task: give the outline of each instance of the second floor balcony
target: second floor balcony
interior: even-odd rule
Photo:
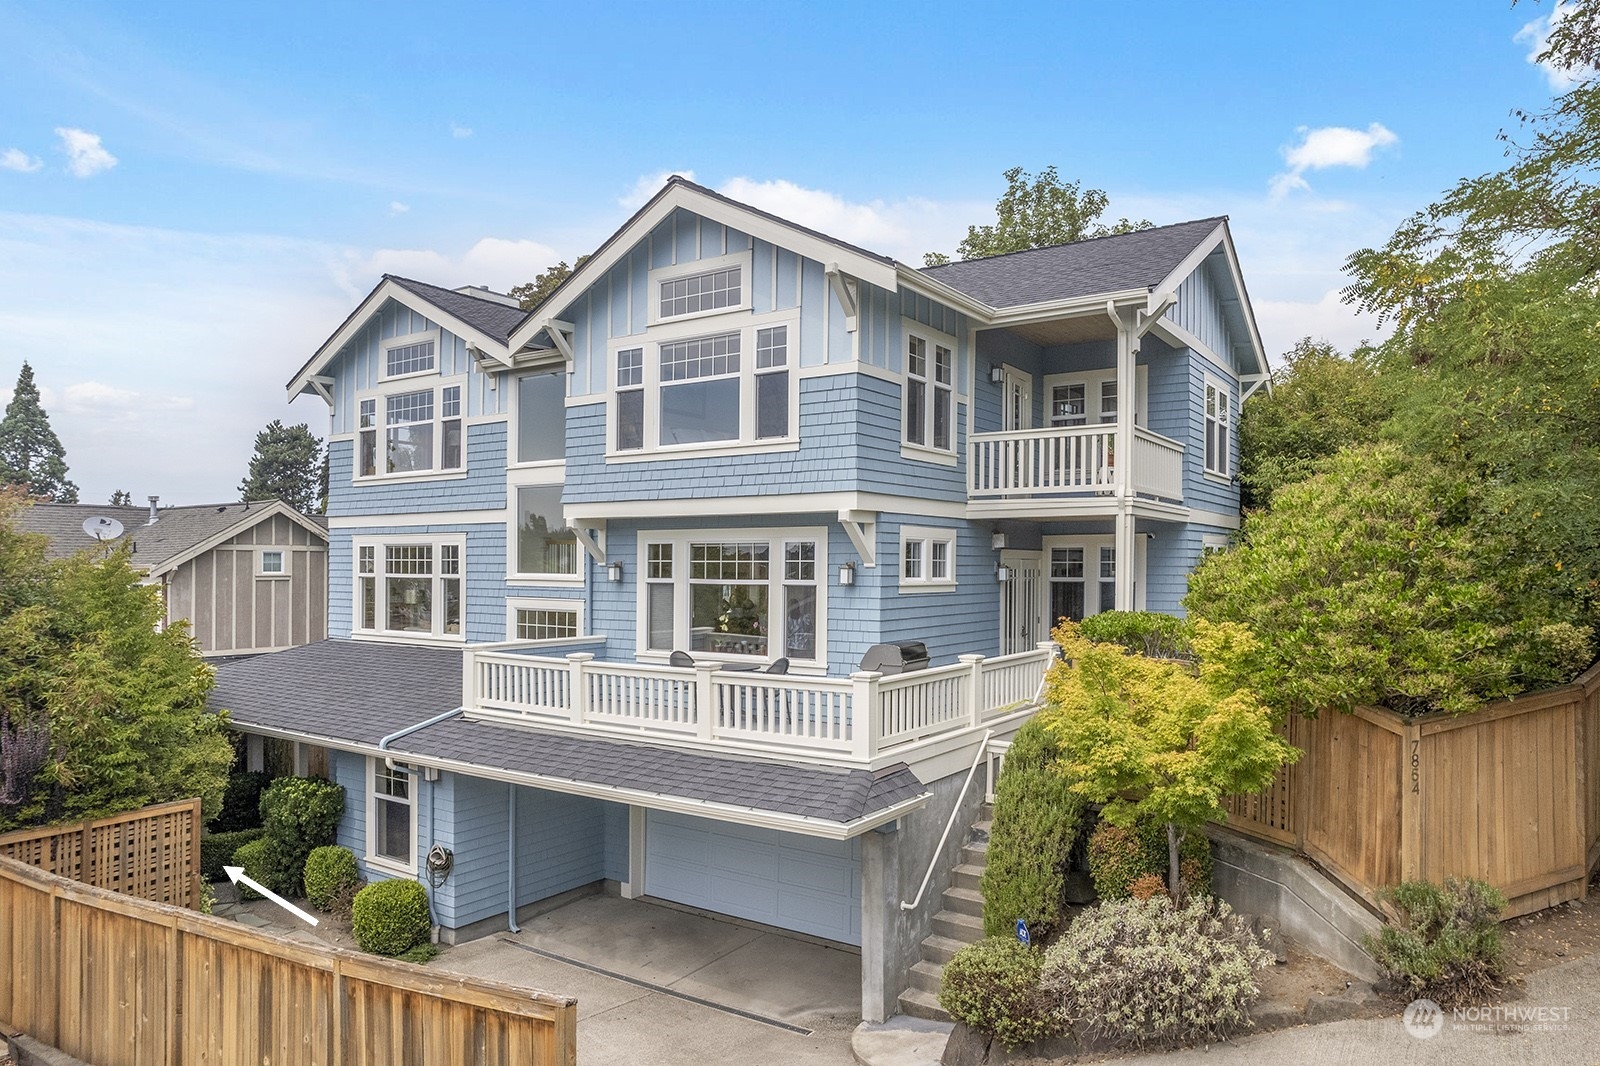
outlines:
[[[1122,475],[1130,478],[1135,495],[1182,504],[1185,445],[1139,426],[1134,429],[1132,454],[1124,469],[1117,453],[1115,425],[1099,424],[973,434],[969,441],[968,494],[972,501],[1035,501],[1077,496],[1112,496]]]

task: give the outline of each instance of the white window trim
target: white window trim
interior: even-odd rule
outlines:
[[[545,371],[535,370],[514,373],[508,376],[505,386],[509,388],[509,414],[506,418],[507,432],[507,465],[509,470],[562,469],[565,465],[565,456],[553,459],[521,461],[516,458],[519,449],[520,413],[520,378],[546,375],[557,374],[563,377],[567,395],[566,399],[570,402],[571,373],[560,368],[553,368]],[[563,402],[563,415],[568,404]]]
[[[289,578],[291,574],[291,549],[283,547],[265,547],[257,550],[256,555],[256,577],[264,579],[276,579]],[[280,554],[282,569],[274,571],[265,570],[265,556],[270,552]]]
[[[901,317],[901,370],[897,377],[901,385],[901,454],[903,458],[949,466],[956,465],[960,434],[960,414],[963,403],[957,389],[956,377],[960,363],[960,349],[955,337],[926,326],[911,317]],[[908,413],[911,377],[909,365],[909,339],[914,336],[924,340],[927,347],[928,375],[917,379],[928,383],[924,430],[925,443],[917,444],[908,439]],[[950,394],[950,449],[933,447],[934,396],[937,388],[947,388]],[[948,386],[937,385],[934,371],[936,346],[947,348],[951,354],[951,380]]]
[[[572,638],[547,638],[551,639],[578,639],[587,635],[584,626],[584,605],[582,600],[574,599],[519,597],[509,597],[506,602],[506,641],[518,641],[537,638],[521,638],[517,632],[517,615],[519,610],[544,610],[573,612],[576,617],[577,634]]]
[[[376,758],[367,758],[365,823],[366,827],[366,863],[379,871],[405,876],[417,873],[418,829],[418,787],[422,776],[414,772],[406,774],[410,782],[408,802],[410,810],[410,833],[411,843],[409,863],[402,863],[392,858],[376,854],[376,821],[375,812],[378,799],[376,792],[377,768],[382,761]]]
[[[442,391],[457,385],[461,390],[461,466],[439,467],[425,471],[406,471],[390,473],[381,468],[388,428],[386,399],[391,396],[425,390],[422,379],[436,372],[429,371],[390,380],[402,382],[401,387],[361,390],[355,396],[355,418],[356,426],[352,456],[352,484],[402,483],[464,477],[468,466],[468,421],[466,414],[468,403],[469,379],[465,375],[437,379],[432,386],[433,398],[435,445],[435,461],[439,458],[443,440]],[[375,424],[378,471],[371,475],[361,475],[361,446],[360,407],[362,400],[375,400]]]
[[[508,582],[552,586],[583,586],[588,556],[580,540],[576,546],[577,571],[571,574],[551,573],[526,573],[519,570],[520,558],[518,541],[520,508],[518,500],[519,490],[523,488],[561,488],[565,481],[559,475],[562,471],[546,465],[542,470],[532,471],[526,470],[508,479],[506,534],[506,573]]]
[[[465,644],[468,625],[468,594],[469,568],[465,533],[457,534],[402,534],[352,537],[350,553],[351,634],[353,638],[405,643],[456,645]],[[387,614],[384,565],[384,545],[416,545],[421,543],[435,547],[433,580],[436,588],[440,577],[438,548],[449,544],[459,548],[461,592],[461,634],[446,634],[436,630],[431,633],[389,630],[381,628],[365,629],[361,627],[361,579],[359,559],[361,547],[373,547],[375,555],[375,621],[381,625]],[[435,611],[435,625],[442,628],[443,614]]]
[[[635,572],[636,659],[642,662],[667,663],[672,650],[688,650],[698,662],[741,663],[768,663],[782,656],[769,647],[769,655],[758,656],[690,650],[689,544],[699,542],[763,541],[770,544],[768,590],[776,590],[778,595],[769,595],[769,632],[783,631],[770,625],[774,616],[782,617],[785,544],[804,540],[816,545],[816,659],[791,659],[791,673],[815,675],[826,674],[828,663],[827,623],[829,580],[828,553],[828,530],[824,527],[768,527],[764,528],[678,530],[640,530],[637,536]],[[664,651],[648,649],[648,618],[647,601],[648,545],[668,543],[673,546],[674,630],[675,648]]]
[[[957,588],[957,567],[958,529],[912,526],[902,526],[900,530],[899,549],[895,564],[899,577],[899,589],[902,594],[918,594],[952,592]],[[903,574],[906,545],[912,541],[923,544],[922,552],[923,576],[918,578],[908,578]],[[933,543],[948,544],[948,577],[938,579],[931,577]]]
[[[1043,611],[1052,629],[1058,620],[1050,616],[1051,555],[1052,549],[1078,547],[1085,549],[1085,564],[1086,582],[1098,583],[1099,552],[1102,547],[1115,548],[1115,536],[1111,534],[1095,535],[1062,535],[1041,537],[1042,594],[1044,598]],[[1145,534],[1136,534],[1134,538],[1134,610],[1146,610],[1147,590],[1147,547],[1149,539]],[[1085,617],[1100,613],[1097,597],[1091,597],[1085,588]],[[1090,579],[1091,567],[1094,577]]]
[[[1050,427],[1052,422],[1053,388],[1058,385],[1081,383],[1085,385],[1086,405],[1086,426],[1100,425],[1114,427],[1116,422],[1098,422],[1099,410],[1090,418],[1087,409],[1088,397],[1093,395],[1098,403],[1101,383],[1108,380],[1115,380],[1118,376],[1115,367],[1089,371],[1067,372],[1045,375],[1042,380],[1043,394],[1043,422],[1045,427]],[[1138,365],[1136,369],[1136,385],[1135,426],[1145,427],[1148,423],[1148,366]],[[1119,386],[1119,406],[1122,401],[1121,391]]]
[[[1233,462],[1233,429],[1236,418],[1236,407],[1231,386],[1219,377],[1206,372],[1203,376],[1201,403],[1202,444],[1200,457],[1204,476],[1210,480],[1223,483],[1231,481]],[[1228,414],[1221,437],[1223,453],[1221,470],[1206,465],[1206,447],[1209,438],[1211,418],[1206,408],[1207,390],[1214,390],[1226,398],[1228,403]]]
[[[647,302],[647,324],[652,327],[659,324],[678,323],[752,310],[753,255],[750,250],[696,260],[650,270],[647,276],[646,296]],[[741,302],[736,305],[699,311],[662,318],[660,314],[660,286],[664,282],[701,274],[713,273],[738,266],[741,271]]]
[[[724,326],[678,319],[650,328],[647,334],[613,340],[607,347],[606,441],[605,460],[608,464],[799,450],[800,317],[798,307],[745,318],[736,325],[730,322]],[[660,345],[725,332],[740,332],[740,434],[737,440],[660,445]],[[779,326],[787,327],[788,436],[757,438],[756,387],[756,339],[760,330]],[[616,354],[632,348],[644,349],[643,383],[627,389],[643,391],[643,448],[618,451],[616,441],[619,414]]]
[[[384,383],[411,380],[431,375],[438,375],[442,358],[442,344],[441,329],[435,328],[386,339],[382,341],[377,369],[379,382]],[[387,373],[389,351],[424,342],[430,340],[434,342],[434,365],[430,368],[393,375]]]

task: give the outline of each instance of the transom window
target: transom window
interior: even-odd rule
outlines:
[[[459,470],[463,465],[463,430],[462,387],[456,383],[358,400],[358,477],[365,477]]]
[[[742,267],[735,266],[692,275],[664,280],[659,283],[659,318],[664,319],[718,309],[736,307],[742,304]]]
[[[579,633],[578,612],[574,609],[530,608],[516,608],[514,618],[515,640],[536,640],[577,637]]]
[[[516,491],[517,509],[517,526],[515,532],[515,574],[531,576],[576,577],[579,573],[579,551],[575,533],[566,526],[561,504],[561,485],[519,487]]]
[[[369,760],[371,768],[370,809],[371,818],[368,835],[368,858],[410,869],[415,866],[415,799],[411,775],[397,769],[391,769],[380,759]]]
[[[822,538],[818,535],[727,540],[647,540],[642,544],[641,629],[646,649],[659,652],[682,650],[701,655],[820,661],[821,575],[825,573]]]
[[[948,345],[908,331],[907,336],[907,374],[903,415],[904,439],[907,444],[943,451],[953,451],[953,380],[954,364],[953,349]]]
[[[1228,476],[1230,472],[1230,454],[1231,394],[1228,387],[1207,377],[1205,384],[1205,469],[1207,473]]]
[[[441,542],[408,541],[400,543],[356,543],[356,630],[375,633],[459,638],[462,633],[462,545],[459,541]]]
[[[385,375],[391,377],[433,370],[436,361],[435,342],[432,338],[423,341],[387,348],[385,352]]]
[[[902,591],[929,591],[952,588],[956,585],[955,568],[955,553],[957,534],[955,530],[906,526],[901,529],[901,552],[900,584]]]

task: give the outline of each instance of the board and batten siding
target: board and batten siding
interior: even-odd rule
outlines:
[[[1237,339],[1227,321],[1221,305],[1220,287],[1213,273],[1216,257],[1211,257],[1180,284],[1176,294],[1176,301],[1165,316],[1192,334],[1213,352],[1224,358],[1229,358]]]
[[[328,623],[328,557],[325,543],[298,523],[278,514],[179,566],[163,581],[168,625],[186,618],[204,656],[220,656],[280,650],[325,639]],[[286,576],[258,576],[260,550],[283,549],[288,572]]]

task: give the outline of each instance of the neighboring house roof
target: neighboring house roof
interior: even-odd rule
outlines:
[[[876,772],[709,756],[685,750],[588,737],[456,717],[410,731],[385,748],[398,758],[415,757],[450,765],[459,772],[489,776],[526,775],[549,782],[561,781],[846,825],[925,795],[926,789],[902,763]],[[335,639],[223,664],[209,702],[214,710],[226,709],[237,727],[305,737],[309,740],[374,749],[383,738],[461,706],[461,650]]]
[[[151,524],[149,507],[120,507],[79,504],[37,503],[22,509],[15,518],[19,529],[48,537],[47,556],[52,559],[64,559],[94,546],[94,540],[84,532],[83,525],[89,519],[105,517],[119,521],[125,529],[118,541],[131,544],[133,565],[155,576],[272,516],[282,513],[325,540],[326,526],[279,501],[164,507],[157,510],[158,520]]]
[[[1196,248],[1212,236],[1227,218],[1219,216],[1137,231],[921,269],[923,273],[997,309],[1157,286],[1176,270]]]

